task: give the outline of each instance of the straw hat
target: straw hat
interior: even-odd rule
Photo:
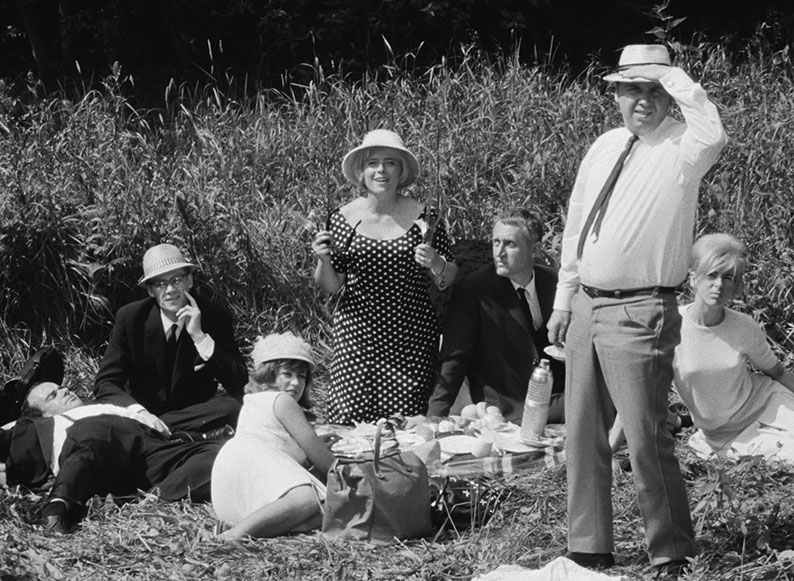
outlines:
[[[671,66],[671,61],[669,53],[667,49],[664,45],[656,45],[637,44],[625,46],[622,51],[616,72],[603,77],[604,80],[610,82],[647,82],[650,80],[642,77],[629,78],[622,76],[621,72],[626,70],[632,67],[646,65],[656,65]]]
[[[142,285],[151,279],[173,271],[185,268],[192,272],[198,267],[187,261],[182,253],[176,246],[169,244],[160,244],[147,250],[143,258],[143,275],[139,280],[137,284]]]
[[[274,333],[265,337],[259,336],[256,340],[250,356],[252,364],[254,369],[263,363],[270,361],[282,359],[292,359],[304,361],[308,363],[313,370],[316,366],[316,363],[312,354],[310,345],[301,338],[290,332],[280,334]]]
[[[404,170],[407,174],[406,178],[400,183],[400,187],[407,187],[416,181],[419,171],[419,164],[417,159],[405,146],[401,137],[392,131],[383,129],[377,129],[369,132],[365,135],[361,144],[346,154],[342,162],[342,171],[347,180],[356,186],[360,185],[359,173],[362,166],[361,160],[367,149],[378,147],[394,150],[401,159]]]

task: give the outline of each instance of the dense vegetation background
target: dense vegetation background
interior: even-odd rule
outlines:
[[[141,294],[134,286],[144,248],[164,240],[182,245],[201,265],[203,291],[217,296],[235,312],[243,339],[284,325],[308,335],[326,351],[330,304],[311,287],[310,225],[323,222],[328,211],[355,194],[342,181],[338,161],[367,129],[382,126],[396,129],[421,158],[424,173],[413,194],[429,201],[438,196],[456,239],[484,238],[494,208],[512,204],[532,205],[547,219],[547,260],[554,262],[567,198],[579,160],[594,137],[619,120],[599,76],[615,62],[611,53],[604,62],[595,56],[579,74],[553,63],[526,64],[518,47],[508,54],[489,54],[480,43],[461,44],[447,61],[417,68],[416,51],[400,55],[382,38],[377,46],[390,57],[353,82],[347,75],[329,74],[319,61],[304,70],[307,81],[284,90],[264,89],[250,96],[222,83],[193,84],[169,82],[154,108],[134,104],[135,82],[118,63],[92,89],[43,97],[35,82],[24,92],[13,82],[0,87],[0,221],[0,341],[5,343],[0,360],[5,374],[36,345],[54,339],[95,358],[102,349],[115,309]],[[732,141],[703,186],[699,230],[733,230],[747,239],[754,255],[746,303],[778,341],[791,348],[794,316],[791,298],[792,126],[792,67],[788,46],[776,48],[763,25],[739,50],[699,39],[680,40],[682,22],[657,6],[654,35],[670,43],[680,64],[701,80],[720,107]]]
[[[620,120],[600,76],[615,64],[615,46],[627,41],[667,41],[682,66],[702,82],[719,106],[732,141],[702,186],[699,231],[731,230],[748,240],[754,259],[742,308],[754,313],[787,353],[794,347],[794,305],[792,301],[792,118],[791,3],[762,1],[708,15],[708,1],[677,15],[674,2],[663,5],[639,2],[596,3],[600,10],[567,3],[458,2],[296,2],[178,3],[54,3],[0,0],[3,8],[62,8],[48,37],[59,82],[54,92],[46,92],[41,71],[19,76],[33,66],[21,11],[1,37],[9,50],[0,95],[0,376],[9,377],[33,348],[54,340],[91,368],[103,349],[116,308],[143,294],[136,286],[142,252],[152,244],[171,240],[186,249],[201,266],[201,292],[213,295],[235,312],[244,346],[257,333],[289,327],[308,336],[326,356],[332,304],[311,285],[311,228],[323,222],[328,211],[355,195],[338,171],[341,157],[371,127],[396,129],[422,161],[422,177],[411,193],[429,202],[439,198],[456,240],[485,239],[494,209],[516,203],[536,208],[547,220],[546,261],[555,262],[567,198],[579,161],[594,137]],[[79,74],[71,75],[63,67],[66,46],[85,51]],[[310,36],[316,58],[300,66]],[[280,75],[278,83],[264,70],[265,63]],[[549,35],[548,51],[533,43]],[[158,91],[141,91],[142,78]],[[38,23],[46,21],[46,10],[34,13]],[[694,21],[705,29],[688,35]]]
[[[309,248],[312,225],[322,224],[328,211],[356,194],[343,180],[339,167],[341,157],[369,128],[395,128],[422,160],[422,175],[412,194],[431,202],[438,196],[455,239],[485,239],[496,208],[519,204],[534,208],[547,219],[546,260],[555,262],[568,194],[581,158],[594,137],[620,120],[600,75],[614,64],[597,61],[576,78],[546,65],[524,65],[516,54],[495,59],[471,45],[461,48],[458,65],[440,64],[415,75],[409,57],[396,57],[355,84],[313,68],[313,79],[295,93],[263,92],[251,98],[232,98],[214,85],[169,87],[159,108],[135,108],[123,93],[128,80],[117,71],[104,78],[101,87],[73,100],[57,96],[30,101],[0,90],[0,224],[0,360],[7,376],[32,347],[53,339],[94,359],[101,352],[116,308],[143,294],[135,286],[144,249],[163,240],[185,247],[201,267],[202,292],[213,294],[234,311],[243,341],[276,328],[291,328],[311,338],[325,354],[332,306],[309,282],[313,261]],[[794,154],[792,64],[787,51],[772,51],[760,40],[749,43],[739,64],[722,45],[675,42],[678,62],[703,84],[720,108],[731,142],[702,184],[698,231],[728,230],[748,240],[753,260],[744,305],[789,352],[794,345],[794,303],[791,299]]]

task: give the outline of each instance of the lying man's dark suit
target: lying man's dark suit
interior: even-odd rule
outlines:
[[[79,419],[66,429],[66,438],[59,456],[60,469],[52,484],[50,497],[68,500],[72,507],[81,507],[94,495],[132,495],[139,490],[156,491],[159,497],[168,501],[187,499],[197,502],[209,501],[212,463],[224,442],[216,440],[192,442],[171,440],[135,420],[113,415],[100,415]],[[44,486],[52,478],[51,459],[53,444],[53,418],[21,418],[13,428],[6,466],[8,484],[19,484],[34,489]]]
[[[552,359],[543,353],[543,348],[549,345],[545,323],[551,314],[557,279],[556,273],[548,267],[535,265],[533,271],[538,298],[544,322],[538,330],[534,330],[519,304],[518,295],[508,278],[497,275],[492,264],[488,264],[461,280],[454,289],[447,307],[436,387],[429,401],[428,416],[447,416],[466,377],[473,402],[483,401],[499,407],[507,421],[520,422],[528,383],[534,366],[539,358]],[[553,394],[563,394],[566,372],[563,363],[550,360],[554,379]],[[562,422],[562,401],[552,397],[560,402],[550,410],[549,421]]]
[[[147,298],[119,308],[106,351],[95,381],[95,393],[98,400],[109,394],[127,393],[126,405],[137,402],[162,419],[172,430],[193,430],[201,432],[218,428],[226,424],[235,425],[240,406],[236,398],[241,399],[248,376],[245,364],[234,337],[231,317],[226,311],[208,301],[195,297],[201,312],[202,329],[216,342],[213,356],[206,362],[199,356],[189,334],[183,331],[179,336],[173,373],[167,378],[165,359],[165,340],[158,306],[154,298]],[[231,397],[215,397],[220,382]]]

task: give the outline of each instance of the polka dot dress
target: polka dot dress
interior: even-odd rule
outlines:
[[[440,333],[428,293],[428,272],[414,261],[414,248],[422,242],[422,231],[416,223],[398,239],[375,240],[355,232],[338,210],[331,217],[330,226],[338,251],[331,259],[336,272],[347,273],[346,286],[334,316],[334,350],[327,401],[328,420],[332,423],[372,422],[394,414],[413,415],[425,413],[434,381]],[[452,259],[449,239],[442,220],[438,226],[433,244],[437,251],[448,260]],[[426,220],[427,213],[436,214],[426,208],[419,219]],[[351,244],[343,251],[348,239]]]

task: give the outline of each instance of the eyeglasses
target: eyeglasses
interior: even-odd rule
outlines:
[[[172,286],[176,288],[180,288],[184,285],[187,280],[187,275],[178,275],[167,279],[159,279],[152,282],[151,285],[155,290],[159,291],[163,291],[169,287],[167,286]]]

